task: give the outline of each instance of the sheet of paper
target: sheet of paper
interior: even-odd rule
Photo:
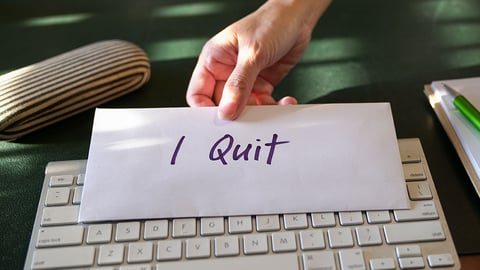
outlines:
[[[81,222],[180,217],[245,215],[279,213],[389,209],[409,208],[408,200],[400,157],[390,107],[388,103],[370,103],[366,104],[336,104],[281,106],[249,106],[236,121],[224,121],[217,118],[216,108],[100,109],[96,110],[79,219]]]
[[[442,83],[446,83],[455,89],[471,102],[473,106],[480,110],[480,77],[475,77],[473,78],[468,78],[452,80],[435,81],[431,84],[436,96],[444,110],[446,115],[454,130],[471,166],[473,171],[466,169],[480,197],[480,133],[453,104],[452,98],[443,87]]]

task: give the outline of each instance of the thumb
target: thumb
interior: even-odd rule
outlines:
[[[258,69],[255,65],[243,63],[239,61],[226,81],[218,109],[219,117],[223,119],[233,120],[237,118],[243,110],[247,103],[252,91],[255,82],[259,73]]]

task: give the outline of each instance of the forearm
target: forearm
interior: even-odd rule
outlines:
[[[260,9],[273,7],[280,8],[285,10],[284,14],[287,16],[295,16],[295,18],[285,18],[288,19],[294,19],[302,23],[306,26],[309,31],[312,31],[319,19],[326,10],[332,1],[333,0],[268,0]]]

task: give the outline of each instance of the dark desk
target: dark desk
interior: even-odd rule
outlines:
[[[316,28],[311,45],[302,61],[275,91],[278,96],[288,94],[297,96],[302,103],[327,102],[367,102],[384,101],[391,102],[398,137],[420,137],[457,247],[459,254],[480,254],[480,202],[450,142],[422,92],[423,84],[440,79],[480,76],[480,2],[476,0],[436,1],[409,0],[396,2],[376,0],[356,1],[336,0]],[[262,1],[235,1],[151,0],[63,1],[59,0],[41,1],[23,1],[1,2],[0,31],[0,74],[15,69],[92,42],[108,39],[124,39],[134,42],[146,50],[152,61],[152,79],[141,90],[104,105],[110,107],[152,107],[185,106],[184,93],[197,56],[203,43],[211,36],[234,20],[255,9]],[[1,269],[20,269],[23,264],[41,188],[44,167],[49,160],[87,159],[93,114],[91,110],[34,133],[14,142],[0,142],[0,221]],[[474,263],[479,262],[477,257],[461,257]]]

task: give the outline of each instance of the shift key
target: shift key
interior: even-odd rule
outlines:
[[[445,234],[442,227],[441,223],[438,221],[425,221],[423,222],[411,222],[391,224],[385,225],[384,228],[385,238],[388,244],[408,243],[413,242],[440,241],[445,240]]]

